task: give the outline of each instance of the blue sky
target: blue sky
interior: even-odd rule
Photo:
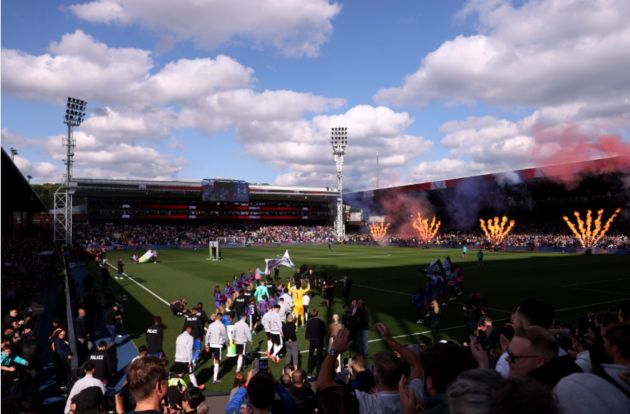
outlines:
[[[334,166],[328,141],[330,126],[346,125],[349,132],[345,186],[355,189],[373,187],[376,181],[375,160],[377,151],[381,160],[380,181],[383,186],[507,170],[553,162],[611,155],[595,144],[604,135],[621,137],[615,151],[626,151],[630,118],[630,76],[618,68],[630,67],[630,9],[626,1],[563,0],[511,1],[503,0],[439,1],[238,0],[197,2],[190,0],[80,0],[71,1],[10,1],[2,3],[2,146],[18,148],[17,165],[36,182],[58,181],[63,172],[62,119],[66,95],[88,100],[88,119],[77,131],[75,176],[138,179],[196,179],[222,177],[283,185],[334,186]]]

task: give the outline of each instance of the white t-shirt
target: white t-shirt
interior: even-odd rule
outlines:
[[[304,307],[309,306],[310,302],[310,297],[308,295],[304,295],[302,300],[303,304]]]
[[[398,414],[402,413],[402,407],[398,391],[382,391],[375,394],[369,394],[355,389],[355,395],[359,403],[359,412],[362,414]]]

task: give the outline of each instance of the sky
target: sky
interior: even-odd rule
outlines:
[[[194,180],[224,178],[288,186],[335,187],[335,169],[330,142],[330,127],[348,127],[344,172],[344,188],[360,189],[430,181],[608,156],[627,151],[630,141],[630,8],[628,0],[221,0],[113,0],[63,1],[7,0],[2,2],[2,148],[16,148],[15,163],[34,183],[61,182],[64,172],[65,105],[67,96],[88,100],[86,120],[76,130],[74,177],[156,180]]]

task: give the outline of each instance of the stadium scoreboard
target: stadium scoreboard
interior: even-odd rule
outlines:
[[[245,203],[249,202],[249,185],[246,181],[210,179],[204,179],[201,184],[202,190],[201,195],[202,201],[211,202],[238,202]]]

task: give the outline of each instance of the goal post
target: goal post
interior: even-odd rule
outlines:
[[[209,241],[209,255],[208,260],[216,261],[220,260],[220,244],[218,240],[214,240],[216,241]]]

